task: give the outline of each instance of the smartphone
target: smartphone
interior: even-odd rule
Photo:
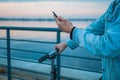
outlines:
[[[58,17],[56,13],[53,11],[52,12],[55,18],[57,18]]]

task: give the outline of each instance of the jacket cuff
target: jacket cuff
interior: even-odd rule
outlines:
[[[76,27],[73,27],[70,33],[70,38],[72,41],[72,34],[74,30]]]
[[[67,46],[73,50],[74,49],[78,47],[78,46],[73,40],[69,39],[67,39],[66,42]]]
[[[75,43],[81,47],[85,46],[84,45],[84,36],[83,38],[84,34],[83,36],[84,32],[85,31],[79,28],[75,28],[72,33],[72,39],[74,42]]]

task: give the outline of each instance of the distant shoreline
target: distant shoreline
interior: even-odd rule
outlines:
[[[55,21],[55,19],[51,18],[0,18],[0,21]],[[93,21],[97,19],[95,18],[71,18],[68,20],[73,21]]]

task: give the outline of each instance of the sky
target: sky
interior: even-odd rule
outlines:
[[[78,16],[83,17],[83,15],[86,16],[91,17],[89,16],[93,17],[96,17],[103,13],[107,8],[109,4],[112,1],[108,0],[103,0],[105,1],[101,0],[58,0],[60,1],[56,0],[0,0],[0,17],[50,17],[52,15],[52,11],[54,11],[59,15],[65,16],[78,17]]]

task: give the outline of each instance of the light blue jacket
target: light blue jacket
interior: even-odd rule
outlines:
[[[95,55],[100,56],[102,59],[102,80],[120,80],[120,0],[117,0],[115,5],[115,9],[113,11],[113,8],[114,2],[112,2],[107,11],[99,18],[91,24],[84,29],[75,28],[72,33],[72,40],[70,39],[66,41],[68,47],[71,47],[69,48],[74,49],[78,47],[82,47],[86,49],[91,53]]]

